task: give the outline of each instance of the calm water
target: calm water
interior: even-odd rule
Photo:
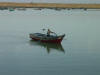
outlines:
[[[71,11],[66,10],[58,11],[46,9],[39,11],[41,10],[33,10],[29,9],[26,11],[13,11],[11,12],[6,10],[2,11],[0,11],[0,75],[100,75],[100,11],[92,10],[87,11],[79,10],[69,10]],[[30,42],[29,33],[39,32],[46,33],[41,30],[44,28],[50,28],[53,32],[54,30],[57,34],[61,34],[65,33],[66,35],[61,45],[39,43],[31,41]]]

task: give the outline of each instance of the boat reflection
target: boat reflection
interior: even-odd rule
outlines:
[[[47,51],[49,53],[51,52],[49,51],[55,50],[60,51],[65,53],[65,51],[62,45],[60,44],[47,43],[38,42],[31,40],[30,41],[30,45],[36,46],[40,46],[44,47]]]

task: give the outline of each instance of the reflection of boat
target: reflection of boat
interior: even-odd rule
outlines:
[[[32,33],[34,34],[30,34],[30,38],[33,40],[42,42],[51,43],[61,43],[61,42],[63,39],[65,35],[65,34],[57,36],[56,34],[56,36],[54,35],[47,36],[46,34],[36,33]]]
[[[55,50],[65,52],[64,49],[61,44],[56,44],[46,43],[38,42],[31,40],[30,43],[32,45],[38,46],[42,46],[42,47],[46,48],[46,49],[48,53],[52,50]]]

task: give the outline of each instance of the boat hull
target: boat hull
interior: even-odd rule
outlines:
[[[50,40],[42,40],[34,38],[30,38],[33,39],[31,40],[38,41],[46,43],[61,43],[62,39]]]
[[[35,41],[37,41],[47,43],[61,43],[61,42],[63,39],[65,35],[66,34],[62,35],[55,37],[47,37],[47,35],[43,36],[44,37],[39,37],[33,34],[30,34],[30,38]]]

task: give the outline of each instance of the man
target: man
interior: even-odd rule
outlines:
[[[50,36],[50,33],[55,33],[53,32],[49,29],[48,28],[47,35],[48,36]]]

